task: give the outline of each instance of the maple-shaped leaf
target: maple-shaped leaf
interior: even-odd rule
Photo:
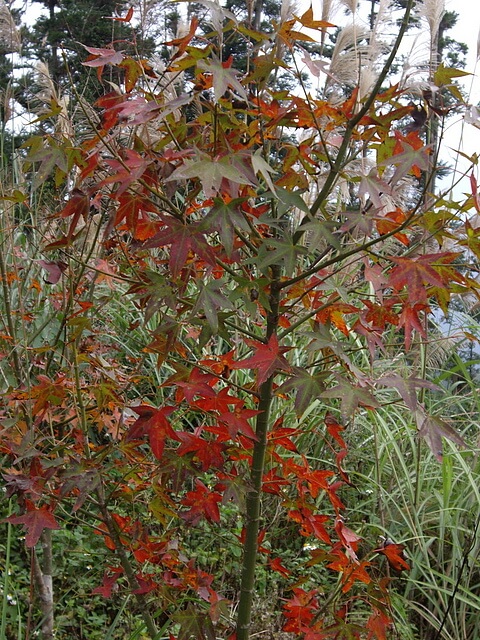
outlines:
[[[211,374],[201,372],[198,368],[194,368],[190,373],[188,381],[182,380],[175,381],[176,386],[180,388],[183,396],[189,404],[193,404],[194,397],[198,395],[203,398],[213,398],[216,394],[212,387],[216,384],[218,378]]]
[[[177,456],[184,456],[189,453],[193,453],[195,458],[200,461],[202,471],[206,471],[212,468],[222,469],[224,465],[224,460],[223,453],[227,446],[217,440],[208,440],[200,435],[200,430],[196,429],[194,433],[184,432],[176,432],[177,437],[181,444],[176,451]]]
[[[103,578],[102,585],[93,589],[91,593],[101,595],[105,598],[110,598],[118,580],[120,578],[123,571],[121,568],[110,568],[114,571],[113,575],[109,575],[109,573],[105,573]]]
[[[425,326],[420,314],[424,312],[428,313],[430,309],[429,305],[417,303],[412,306],[407,302],[402,306],[402,310],[398,319],[398,326],[404,329],[405,335],[405,347],[408,352],[411,345],[411,342],[413,330],[416,330],[424,339],[426,336]]]
[[[436,254],[426,254],[415,257],[417,258],[390,257],[390,260],[396,264],[390,273],[388,283],[396,292],[400,292],[405,286],[410,304],[421,303],[426,303],[428,298],[427,287],[438,287],[443,288],[447,282],[439,270],[446,259],[450,262],[459,254],[449,253],[440,253]],[[438,263],[438,267],[434,266]]]
[[[288,450],[296,453],[297,449],[290,436],[298,435],[298,430],[290,427],[283,427],[283,417],[280,417],[274,424],[267,434],[267,438],[270,449],[279,446],[281,446]]]
[[[152,199],[137,193],[132,193],[128,191],[121,194],[118,198],[119,205],[114,220],[114,226],[119,225],[124,219],[128,230],[132,232],[135,238],[141,240],[147,239],[137,237],[137,227],[142,220],[145,220],[144,216],[146,212],[159,213]]]
[[[44,139],[39,136],[33,136],[26,141],[21,148],[31,147],[26,159],[28,163],[40,163],[33,173],[32,189],[35,190],[45,182],[49,176],[53,173],[55,177],[55,184],[58,188],[64,177],[72,167],[71,166],[74,159],[69,150],[53,139],[48,138]]]
[[[276,334],[272,334],[267,344],[251,341],[248,342],[255,350],[255,354],[243,360],[233,363],[232,369],[257,369],[257,383],[259,387],[262,384],[278,370],[289,371],[290,366],[283,354],[291,349],[291,347],[280,347]]]
[[[201,223],[201,230],[212,231],[216,231],[220,236],[223,246],[228,257],[232,256],[236,228],[248,233],[250,228],[244,213],[241,211],[240,206],[244,199],[234,199],[227,203],[222,198],[214,198],[214,204]]]
[[[322,324],[331,323],[346,336],[349,337],[350,331],[344,319],[344,315],[354,313],[358,311],[358,308],[350,304],[342,302],[333,302],[316,314],[315,319]]]
[[[296,391],[295,400],[295,406],[296,414],[299,419],[312,403],[312,402],[318,398],[325,389],[325,383],[324,385],[325,375],[320,375],[310,374],[307,370],[299,368],[294,368],[292,377],[285,381],[276,391],[277,394],[280,394],[292,391]]]
[[[311,29],[318,29],[322,30],[329,27],[335,27],[335,25],[324,20],[318,20],[314,19],[312,4],[310,7],[300,17],[294,16],[298,22],[299,22],[305,27]]]
[[[215,59],[209,60],[199,60],[197,67],[212,76],[215,101],[218,102],[222,96],[226,93],[228,89],[233,89],[243,100],[248,101],[247,93],[245,89],[238,79],[239,72],[231,67],[234,58],[231,56],[225,63]]]
[[[214,334],[218,334],[219,324],[218,312],[223,309],[234,310],[234,306],[222,292],[222,290],[227,290],[224,279],[210,280],[206,282],[198,281],[198,288],[199,290],[197,299],[191,313],[193,317],[198,316],[199,310],[203,310],[208,323]]]
[[[369,633],[367,640],[375,639],[376,640],[388,640],[390,630],[392,626],[392,621],[386,613],[387,612],[374,608],[365,626]]]
[[[67,235],[67,239],[72,239],[76,228],[80,219],[83,219],[86,224],[90,209],[90,200],[87,194],[78,189],[73,189],[69,200],[63,209],[58,215],[63,218],[68,217],[72,217]]]
[[[252,440],[257,441],[258,439],[248,421],[250,419],[260,413],[258,410],[246,409],[242,407],[235,407],[234,411],[223,412],[219,414],[219,421],[227,426],[229,434],[232,439],[236,438],[239,432]]]
[[[216,197],[221,190],[222,182],[226,180],[242,185],[254,185],[249,174],[241,166],[232,164],[232,158],[228,156],[213,158],[204,153],[198,152],[195,159],[187,160],[170,175],[164,179],[164,182],[176,181],[184,179],[198,179],[200,183],[204,193],[207,198]]]
[[[272,468],[263,476],[262,483],[262,491],[276,495],[281,495],[283,485],[284,486],[290,486],[290,481],[286,479],[282,476],[279,476],[276,471],[276,468]]]
[[[359,562],[351,562],[342,575],[342,592],[346,593],[354,586],[357,581],[361,582],[365,584],[370,584],[372,580],[366,569],[372,564],[368,561],[363,561]]]
[[[275,264],[280,264],[284,265],[286,276],[292,276],[296,268],[299,255],[304,255],[308,253],[308,249],[300,245],[296,242],[291,234],[285,231],[282,238],[274,239],[269,239],[263,242],[259,249],[258,256],[255,261],[258,265],[259,269],[264,272],[268,266]]]
[[[293,510],[288,513],[288,517],[295,522],[301,524],[300,534],[306,537],[313,536],[327,544],[331,544],[330,536],[323,525],[331,519],[328,516],[320,514],[315,514],[308,508],[305,507],[298,510]]]
[[[135,577],[139,585],[138,588],[132,590],[132,593],[137,594],[146,594],[158,588],[158,584],[154,580],[152,576],[147,576],[140,574],[136,574]]]
[[[420,378],[416,378],[412,376],[406,379],[397,374],[393,373],[391,374],[386,374],[376,381],[377,385],[394,388],[397,390],[407,406],[412,412],[416,410],[417,406],[417,388],[426,388],[432,390],[441,390],[438,386],[431,382]]]
[[[406,176],[411,173],[419,179],[422,171],[428,171],[431,166],[431,148],[424,145],[416,132],[412,132],[407,136],[403,136],[397,131],[395,133],[396,143],[393,150],[393,155],[379,163],[380,166],[394,165],[396,168],[390,183],[393,186]]]
[[[207,242],[205,237],[198,223],[184,224],[180,221],[173,218],[163,217],[164,228],[147,241],[144,245],[145,248],[149,248],[162,247],[166,245],[172,245],[169,254],[169,266],[173,279],[178,276],[186,263],[190,252],[196,254],[211,266],[215,266],[215,256],[212,249]]]
[[[370,409],[379,408],[379,403],[369,391],[364,387],[351,384],[348,380],[338,375],[334,375],[337,385],[322,392],[320,397],[331,398],[340,398],[342,417],[347,420],[352,416],[359,407],[364,407]]]
[[[119,118],[127,122],[129,126],[144,124],[154,119],[161,121],[172,113],[176,113],[182,107],[190,103],[193,99],[192,95],[186,94],[181,95],[165,103],[153,99],[149,100],[142,96],[136,96],[127,100],[115,100],[113,97],[109,102],[105,102],[101,99],[96,102],[97,106],[105,107],[105,112],[103,122],[104,128],[108,128],[112,122],[116,122]]]
[[[283,626],[283,630],[292,632],[297,634],[302,633],[309,627],[314,618],[315,614],[319,607],[316,590],[306,591],[299,587],[292,587],[293,596],[287,600],[283,606],[283,613],[288,622]]]
[[[407,570],[411,569],[405,559],[404,550],[405,549],[404,545],[394,543],[387,541],[384,546],[373,551],[377,553],[381,553],[386,556],[387,559],[390,566],[397,571]]]
[[[191,508],[186,512],[182,512],[180,515],[184,520],[194,526],[204,517],[210,522],[220,522],[220,514],[218,505],[222,500],[222,496],[220,493],[210,490],[198,477],[195,481],[196,489],[193,491],[189,491],[183,499],[182,504]]]
[[[343,450],[347,448],[345,441],[341,435],[341,432],[345,429],[336,419],[331,413],[327,413],[324,419],[325,424],[328,432],[332,437],[340,446]]]
[[[139,439],[145,435],[148,436],[151,449],[156,458],[160,460],[163,454],[166,438],[178,440],[176,433],[172,428],[167,418],[176,408],[168,405],[159,409],[148,405],[130,407],[140,416],[130,428],[125,438],[127,442],[133,440]]]
[[[442,438],[446,438],[463,448],[466,447],[465,441],[455,429],[449,424],[436,416],[432,416],[423,412],[423,410],[418,410],[416,414],[417,423],[419,431],[419,435],[423,437],[432,452],[439,462],[442,462],[443,456],[443,449]]]
[[[119,183],[114,195],[119,196],[125,192],[132,183],[140,179],[147,169],[151,161],[145,158],[133,149],[124,149],[122,160],[114,158],[106,158],[105,162],[110,166],[114,173],[103,180],[97,185],[99,188],[108,184]]]
[[[213,624],[209,616],[202,612],[196,610],[192,603],[188,603],[181,611],[178,611],[171,616],[172,621],[179,625],[179,630],[176,636],[176,640],[192,640],[193,637],[197,640],[216,640],[217,636],[214,629]]]
[[[358,198],[366,198],[368,197],[376,208],[381,209],[385,204],[385,199],[381,196],[388,195],[393,195],[393,189],[386,181],[378,177],[376,168],[372,168],[368,175],[364,175],[362,176],[358,192]]]
[[[371,327],[372,331],[378,330],[381,331],[385,330],[387,324],[398,325],[398,315],[392,308],[397,301],[393,298],[384,301],[382,297],[379,297],[379,301],[383,304],[377,304],[369,300],[362,300],[368,310],[362,311],[362,317]]]
[[[245,401],[237,397],[230,395],[228,387],[224,387],[215,395],[204,396],[196,400],[192,404],[192,406],[197,407],[205,411],[217,411],[220,413],[229,411],[229,406],[233,405],[237,407],[244,407]],[[231,367],[230,357],[228,357],[229,363],[228,368]],[[201,363],[204,367],[207,361],[202,361]]]
[[[47,505],[37,508],[27,500],[27,512],[20,516],[10,516],[5,520],[13,524],[23,524],[26,531],[25,543],[27,547],[35,547],[45,529],[57,530],[61,528]]]
[[[281,574],[283,577],[288,578],[288,577],[291,573],[291,571],[285,568],[282,564],[281,559],[277,557],[278,558],[270,558],[268,563],[271,569]]]
[[[316,351],[325,349],[332,352],[344,365],[348,371],[352,373],[358,381],[363,380],[365,376],[346,353],[345,344],[340,341],[335,339],[327,325],[319,324],[314,332],[307,332],[303,334],[312,340],[307,347],[308,351],[315,353]]]
[[[437,87],[447,86],[450,89],[452,85],[452,80],[455,78],[471,75],[471,73],[452,67],[445,67],[443,63],[440,63],[435,72],[433,77],[433,81]],[[464,98],[460,96],[459,100],[463,102]]]

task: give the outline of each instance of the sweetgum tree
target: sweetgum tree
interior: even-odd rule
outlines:
[[[212,4],[211,33],[198,36],[195,16],[184,34],[165,44],[171,53],[165,67],[124,54],[122,42],[86,48],[85,66],[96,70],[101,82],[111,67],[124,78],[122,86],[106,92],[84,116],[81,128],[71,134],[52,119],[52,133],[26,142],[24,169],[34,191],[30,202],[23,185],[4,191],[1,269],[4,307],[2,372],[4,383],[1,442],[7,495],[15,506],[7,524],[23,526],[41,606],[43,638],[53,637],[55,627],[51,540],[62,527],[91,526],[110,555],[102,581],[92,592],[104,598],[130,592],[149,638],[227,638],[243,640],[251,637],[259,575],[280,591],[278,632],[307,639],[396,637],[388,585],[409,566],[399,542],[365,538],[347,525],[350,478],[346,470],[349,431],[358,413],[374,412],[385,404],[404,402],[427,445],[441,459],[443,437],[463,442],[448,423],[428,412],[424,396],[436,387],[425,379],[421,355],[429,339],[429,316],[447,308],[452,295],[476,295],[477,284],[462,273],[459,263],[463,250],[478,254],[479,227],[467,219],[469,209],[480,211],[475,174],[471,169],[471,194],[462,203],[431,193],[437,150],[426,144],[423,127],[416,126],[408,90],[385,82],[411,17],[412,0],[406,6],[398,36],[380,65],[375,34],[356,42],[369,69],[360,68],[357,86],[346,89],[326,63],[312,58],[303,46],[319,39],[333,25],[307,12],[283,16],[267,35]],[[241,575],[230,577],[227,595],[221,566],[201,565],[198,530],[231,546],[223,552],[241,559]],[[249,60],[242,72],[221,54],[226,43],[243,39]],[[292,60],[287,71],[299,80],[299,91],[277,91],[271,77],[284,67],[285,51]],[[303,63],[318,77],[327,75],[325,98],[314,98],[302,81]],[[432,78],[437,88],[448,92],[458,71],[440,65]],[[323,460],[310,456],[311,437],[324,442]],[[118,19],[128,25],[133,11]]]

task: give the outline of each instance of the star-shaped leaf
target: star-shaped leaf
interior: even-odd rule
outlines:
[[[443,449],[442,438],[447,438],[456,444],[461,447],[465,447],[466,443],[457,431],[448,423],[436,416],[427,415],[422,411],[417,411],[417,423],[419,427],[419,435],[424,438],[428,446],[439,462],[443,460]]]
[[[26,513],[20,516],[11,516],[5,520],[13,524],[23,524],[27,532],[26,534],[25,541],[27,547],[34,547],[39,540],[41,535],[45,529],[57,530],[61,528],[52,513],[46,506],[36,508],[33,504],[29,503],[29,508]]]
[[[251,345],[255,350],[255,354],[243,360],[235,362],[232,367],[234,369],[257,369],[257,383],[259,386],[263,383],[278,370],[289,371],[290,365],[283,355],[286,351],[290,350],[290,347],[280,347],[276,335],[272,334],[267,344],[251,341]]]
[[[297,417],[301,417],[313,401],[318,398],[325,389],[324,380],[325,376],[319,375],[312,375],[307,370],[299,368],[294,368],[294,375],[285,382],[278,388],[277,393],[283,393],[291,391],[296,391],[295,402],[295,406]]]
[[[339,398],[341,405],[341,412],[344,419],[349,419],[359,407],[363,407],[371,409],[380,407],[378,402],[370,392],[364,387],[352,384],[344,378],[335,375],[337,382],[336,386],[322,392],[321,397],[328,398]]]

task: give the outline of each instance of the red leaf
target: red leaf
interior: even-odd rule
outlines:
[[[389,284],[395,291],[399,292],[406,286],[408,300],[411,305],[418,303],[426,303],[428,300],[428,287],[435,287],[444,288],[448,281],[447,278],[453,274],[441,274],[442,266],[445,270],[445,263],[449,263],[459,254],[451,253],[438,253],[421,255],[415,259],[400,257],[392,257],[390,258],[397,266],[392,269],[389,279]],[[431,266],[437,264],[437,268]]]
[[[335,525],[335,530],[342,544],[346,550],[348,557],[355,561],[357,561],[356,551],[358,546],[358,543],[362,538],[353,531],[346,527],[344,523],[342,518],[340,516],[336,518]]]
[[[324,421],[328,432],[340,446],[343,449],[348,448],[343,438],[340,434],[340,432],[344,431],[344,427],[340,425],[332,414],[328,413],[325,417]]]
[[[391,567],[397,571],[408,570],[411,568],[406,561],[405,557],[403,552],[405,548],[403,545],[399,544],[389,543],[391,544],[386,543],[382,548],[376,549],[374,551],[385,555]]]
[[[130,428],[124,440],[129,441],[139,439],[148,434],[148,436],[152,452],[158,460],[162,458],[165,442],[167,438],[178,440],[178,436],[169,423],[166,417],[174,411],[174,407],[168,406],[157,409],[148,405],[139,405],[131,408],[140,416]]]
[[[45,506],[38,508],[29,503],[30,508],[24,515],[18,516],[11,516],[5,520],[13,524],[23,524],[27,532],[25,540],[27,547],[34,547],[37,543],[42,533],[45,529],[58,530],[60,527],[50,510]]]
[[[121,22],[130,22],[133,16],[133,7],[130,7],[125,17],[116,17],[118,16],[110,17],[106,18],[110,19]]]
[[[85,63],[81,63],[85,66],[96,67],[102,67],[108,64],[116,65],[122,62],[124,56],[121,52],[117,52],[112,48],[99,48],[89,47],[85,45],[81,45],[91,54]]]
[[[45,280],[46,283],[51,284],[55,284],[59,281],[62,274],[65,270],[67,268],[67,264],[62,261],[55,261],[39,260],[37,261],[44,270],[47,271],[48,276]]]
[[[295,633],[301,633],[308,627],[313,620],[315,612],[318,608],[317,594],[317,590],[306,591],[301,588],[295,587],[292,590],[294,595],[284,604],[283,611],[285,617],[287,621],[283,628],[284,631],[289,631]]]
[[[169,260],[169,267],[174,279],[178,276],[186,263],[190,252],[194,253],[204,260],[208,264],[215,266],[215,257],[211,248],[208,244],[205,237],[198,224],[194,223],[186,225],[177,220],[173,219],[164,218],[164,222],[165,228],[144,244],[146,248],[162,247],[166,245],[171,245]]]
[[[282,565],[280,558],[274,558],[269,560],[269,566],[275,571],[279,573],[284,577],[286,578],[292,573]]]
[[[67,235],[68,240],[72,239],[76,228],[81,217],[86,223],[90,208],[90,202],[88,196],[78,189],[74,189],[70,199],[59,215],[61,218],[72,217]]]
[[[375,608],[366,624],[366,628],[369,632],[368,639],[372,638],[376,638],[376,640],[387,640],[387,633],[390,627],[392,622],[390,618],[383,612]]]
[[[411,339],[413,330],[417,330],[422,337],[426,337],[424,324],[418,314],[424,311],[428,312],[430,309],[429,305],[419,303],[412,306],[405,302],[401,314],[400,313],[398,326],[404,328],[405,334],[405,347],[408,352],[411,345]]]
[[[283,355],[286,351],[290,350],[290,347],[279,347],[277,336],[273,333],[267,344],[255,342],[249,343],[255,348],[256,353],[252,356],[243,360],[232,363],[232,369],[257,369],[257,383],[259,386],[263,383],[278,370],[282,370],[286,371],[290,370],[290,365]]]
[[[220,516],[218,504],[223,499],[219,493],[209,490],[199,479],[195,479],[196,490],[187,492],[186,497],[182,500],[182,504],[191,507],[189,511],[180,514],[185,521],[193,525],[197,524],[203,515],[209,522],[220,522]]]
[[[189,453],[193,453],[195,457],[201,462],[201,468],[203,472],[213,467],[219,469],[223,468],[224,463],[223,452],[225,449],[225,445],[217,440],[207,440],[203,437],[198,436],[200,430],[196,430],[194,434],[186,432],[177,432],[176,434],[180,442],[182,443],[176,451],[177,456],[183,456]]]
[[[258,439],[248,421],[251,418],[259,414],[261,412],[257,410],[246,409],[242,407],[235,407],[234,411],[229,411],[220,413],[219,418],[220,421],[227,426],[229,434],[232,439],[235,439],[239,432],[256,442]]]
[[[97,594],[101,595],[105,598],[110,598],[113,590],[122,572],[122,569],[116,568],[112,570],[115,572],[113,576],[109,576],[106,572],[104,575],[102,585],[92,590],[92,594]]]
[[[193,404],[194,398],[195,396],[199,396],[202,398],[213,398],[217,395],[212,388],[218,380],[217,376],[207,373],[202,373],[199,369],[195,368],[191,371],[188,381],[176,381],[175,384],[182,390],[179,398],[177,395],[177,400],[181,400],[183,395],[188,404]]]
[[[124,193],[132,183],[140,179],[148,168],[150,161],[146,159],[140,154],[135,151],[127,148],[123,153],[123,157],[121,161],[114,158],[108,158],[104,160],[112,169],[115,173],[109,176],[97,185],[98,188],[113,183],[119,183],[114,196],[117,197]]]

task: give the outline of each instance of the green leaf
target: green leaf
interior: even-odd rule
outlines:
[[[329,246],[340,249],[340,238],[338,234],[338,223],[334,221],[315,219],[313,219],[304,224],[302,222],[301,227],[305,234],[307,248],[311,251],[320,251]]]
[[[199,281],[199,294],[195,305],[191,312],[193,316],[198,315],[199,310],[203,310],[205,314],[208,323],[214,334],[218,333],[219,324],[218,317],[218,311],[224,309],[234,310],[233,304],[222,294],[221,289],[226,287],[225,281],[223,280],[212,280],[206,283]]]
[[[446,438],[463,448],[466,447],[466,443],[457,431],[448,423],[436,416],[432,416],[425,413],[420,409],[416,414],[418,429],[419,427],[419,435],[424,438],[428,446],[438,461],[442,463],[443,455],[443,449],[442,438]]]
[[[243,199],[235,199],[227,203],[222,198],[214,198],[214,205],[210,210],[201,223],[199,229],[207,231],[215,230],[219,235],[223,246],[228,257],[231,257],[233,250],[233,243],[235,235],[235,227],[247,233],[250,229],[246,219],[239,206],[243,201]]]
[[[228,89],[232,89],[242,98],[246,101],[248,100],[247,92],[237,78],[240,72],[227,66],[228,62],[223,63],[218,60],[200,60],[197,66],[203,71],[212,75],[215,101],[218,102],[222,96],[226,93]]]
[[[227,156],[217,159],[212,159],[207,155],[199,152],[197,158],[192,160],[188,160],[181,166],[174,171],[164,182],[177,181],[183,179],[198,179],[200,182],[206,197],[208,198],[217,196],[223,179],[226,179],[238,184],[247,185],[254,185],[244,172],[232,165],[231,159]]]
[[[337,385],[321,393],[321,398],[336,398],[340,399],[342,417],[347,420],[351,418],[359,407],[363,407],[371,409],[379,408],[379,403],[367,389],[358,385],[354,385],[344,378],[335,374]]]
[[[299,255],[305,255],[309,252],[306,247],[298,245],[294,240],[291,234],[285,232],[284,237],[277,239],[270,239],[262,244],[259,250],[258,257],[254,260],[264,273],[268,266],[275,264],[283,264],[287,276],[293,275],[297,266],[297,260]]]
[[[299,419],[317,397],[318,398],[325,390],[325,386],[324,382],[326,374],[313,375],[304,369],[294,368],[294,375],[281,385],[277,390],[278,395],[279,394],[291,391],[296,391],[295,402],[296,415]]]
[[[434,75],[433,79],[436,86],[441,87],[447,85],[451,85],[453,78],[464,77],[472,74],[468,72],[450,67],[445,67],[441,62]]]

